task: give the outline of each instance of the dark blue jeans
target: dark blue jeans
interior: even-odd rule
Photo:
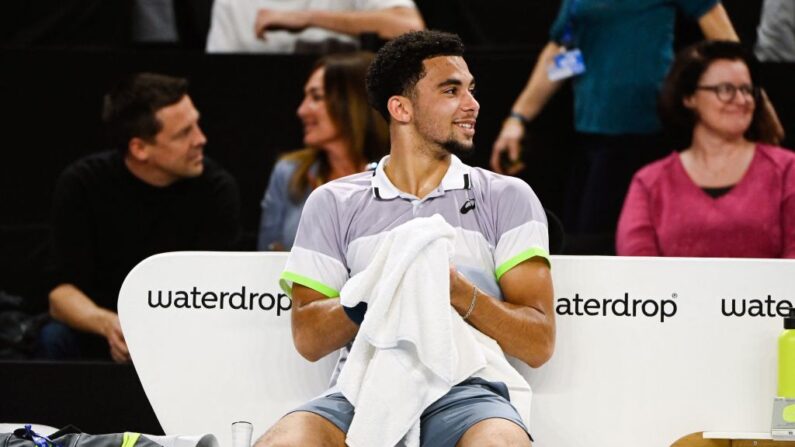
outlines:
[[[40,329],[35,357],[39,359],[56,360],[73,360],[82,358],[81,353],[78,332],[60,322],[55,320],[50,320]]]

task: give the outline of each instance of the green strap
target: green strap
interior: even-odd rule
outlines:
[[[134,447],[134,446],[139,438],[140,437],[140,433],[136,433],[126,432],[123,435],[123,442],[121,447]]]

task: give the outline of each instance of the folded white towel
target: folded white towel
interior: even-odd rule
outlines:
[[[449,268],[454,248],[455,231],[439,215],[428,218],[418,218],[396,228],[386,235],[368,267],[347,282],[341,292],[341,304],[351,307],[363,301],[368,303],[368,309],[338,380],[339,389],[356,409],[346,440],[350,447],[396,446],[405,435],[404,446],[419,445],[419,417],[426,407],[448,392],[452,386],[464,380],[486,365],[486,358],[469,327],[450,305],[449,282]]]
[[[419,446],[419,417],[426,408],[449,391],[452,386],[474,376],[505,383],[508,388],[511,400],[525,424],[529,426],[531,390],[524,378],[509,364],[497,342],[466,323],[450,304],[450,265],[454,250],[455,231],[439,214],[428,218],[418,218],[393,229],[384,238],[367,268],[349,280],[339,294],[343,306],[352,307],[361,302],[368,302],[368,309],[336,385],[342,393],[354,406],[355,413],[345,442],[352,447],[390,447],[401,444],[410,447]]]

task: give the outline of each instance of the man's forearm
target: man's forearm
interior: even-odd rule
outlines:
[[[496,340],[505,353],[521,360],[532,367],[538,367],[547,361],[551,355],[554,345],[554,331],[550,330],[550,324],[548,316],[543,314],[536,309],[500,301],[480,291],[478,295],[475,307],[467,320],[471,324],[486,335]],[[458,312],[466,312],[466,308]]]
[[[544,261],[530,260],[520,264],[506,274],[500,282],[506,301],[500,301],[478,290],[473,302],[473,291],[475,286],[465,278],[459,275],[451,292],[451,303],[458,313],[463,316],[468,314],[467,321],[486,335],[496,340],[506,354],[516,357],[532,367],[538,367],[550,358],[554,349],[555,325],[551,276]]]
[[[525,87],[513,105],[512,111],[519,113],[529,120],[533,120],[538,115],[549,100],[560,87],[564,81],[553,81],[549,79],[547,72],[547,67],[552,61],[554,56],[558,54],[561,47],[553,42],[549,42],[545,47],[539,57],[528,81]]]
[[[308,360],[315,361],[341,348],[355,337],[358,328],[345,313],[339,302],[339,298],[327,298],[310,302],[298,307],[294,306],[292,312],[292,326],[294,343],[300,354]]]
[[[391,39],[407,32],[424,29],[424,24],[421,17],[416,9],[403,7],[370,11],[336,11],[314,10],[307,11],[309,15],[309,26],[324,28],[333,31],[354,36],[364,33],[377,33],[382,39]]]
[[[58,320],[75,329],[104,336],[107,328],[107,321],[116,314],[108,309],[100,307],[83,292],[72,284],[61,284],[53,289],[50,293],[50,314],[54,319]]]
[[[713,40],[722,40],[739,41],[739,37],[734,29],[729,17],[721,3],[718,3],[709,11],[702,16],[698,22],[701,29],[706,39]]]

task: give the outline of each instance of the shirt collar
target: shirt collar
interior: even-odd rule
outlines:
[[[445,190],[468,189],[471,187],[471,167],[465,164],[455,155],[451,155],[451,163],[440,184],[435,191],[428,196],[436,196],[444,194]],[[401,191],[392,184],[384,170],[390,156],[388,155],[381,159],[373,173],[371,180],[371,185],[373,194],[377,199],[388,200],[398,197],[411,198],[416,198],[411,195]]]

